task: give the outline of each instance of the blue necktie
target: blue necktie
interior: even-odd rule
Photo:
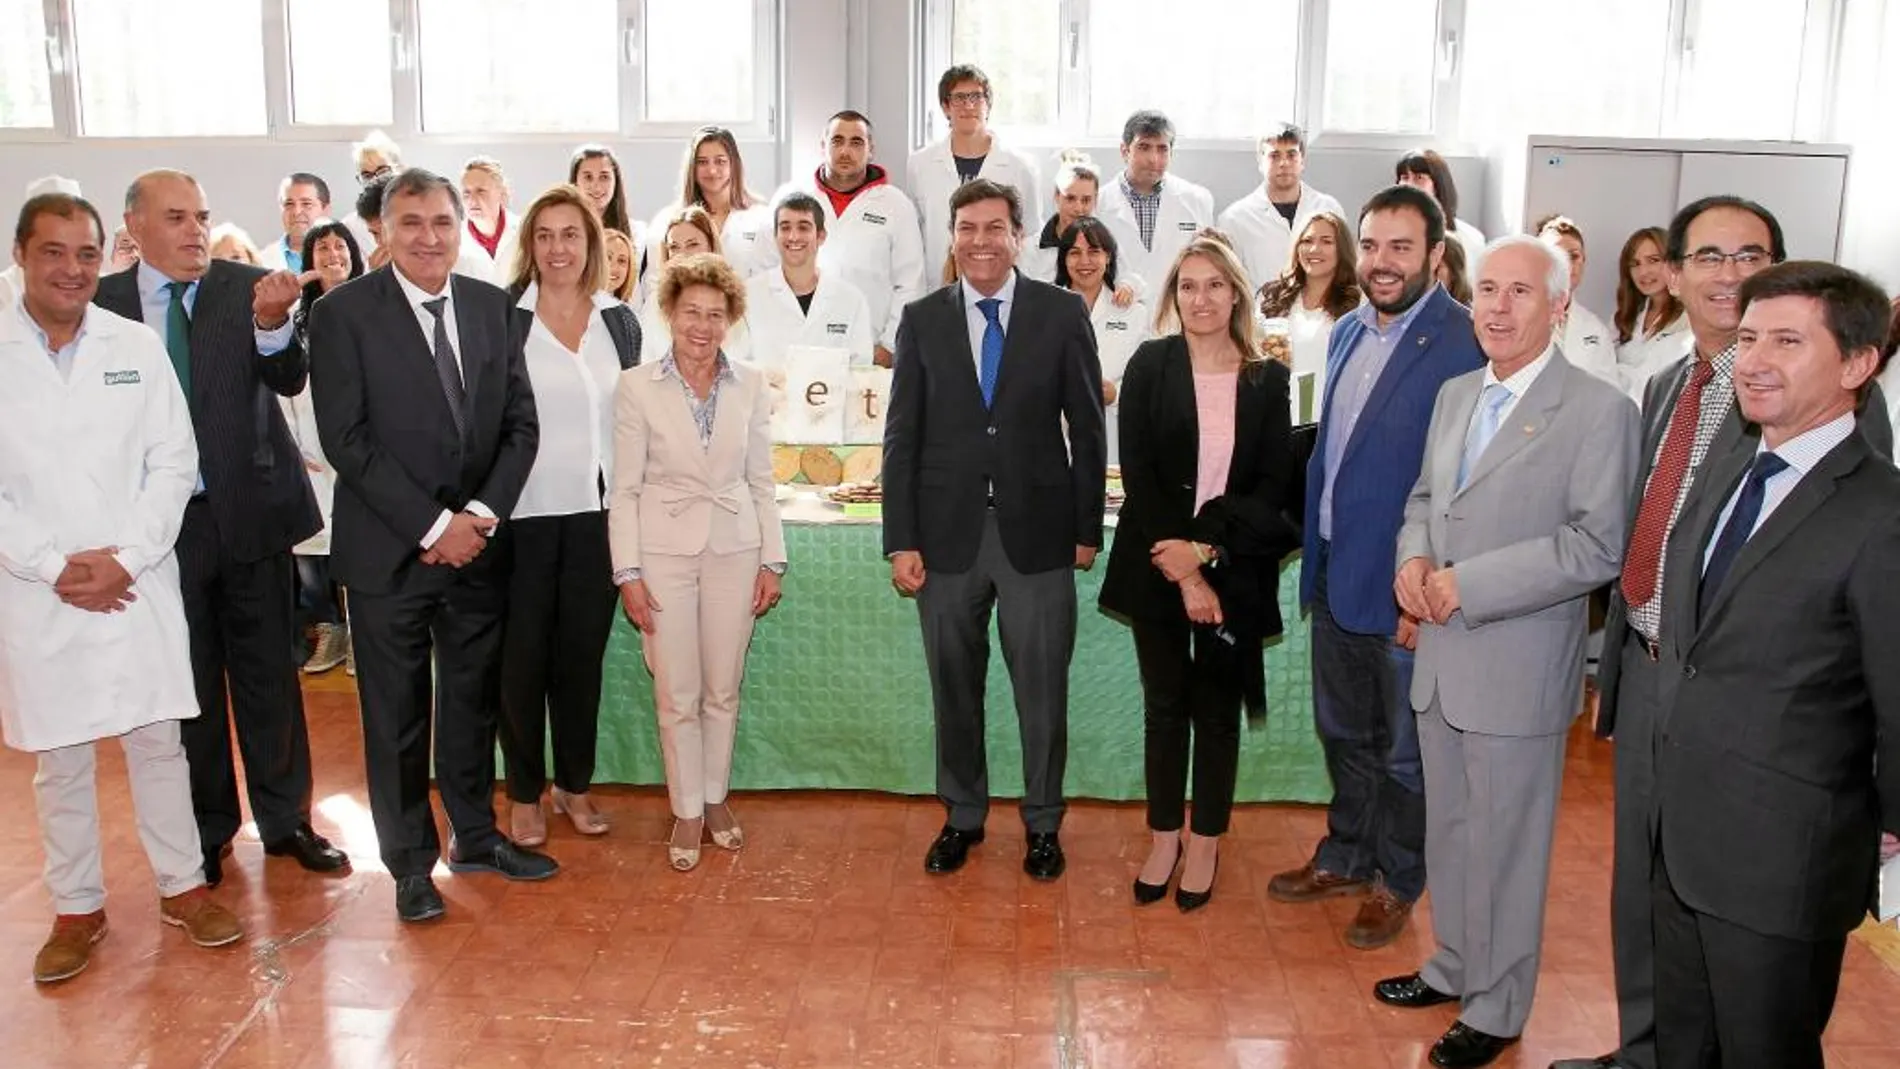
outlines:
[[[1484,451],[1496,434],[1501,423],[1503,407],[1513,396],[1503,385],[1494,383],[1485,387],[1476,416],[1469,427],[1457,479],[1457,489],[1464,488]]]
[[[1004,333],[999,317],[1002,301],[997,298],[986,298],[978,301],[977,306],[987,322],[982,339],[979,384],[986,408],[991,407],[997,382],[1004,345]]]
[[[1747,476],[1729,519],[1720,534],[1704,571],[1698,598],[1698,620],[1707,611],[1732,565],[1753,532],[1764,504],[1766,481],[1789,467],[1788,463],[1774,452],[1764,452],[1757,457]]]

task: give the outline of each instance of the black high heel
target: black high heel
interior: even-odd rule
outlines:
[[[1211,899],[1215,882],[1218,876],[1219,860],[1217,856],[1214,868],[1214,873],[1206,890],[1199,892],[1192,892],[1182,888],[1176,888],[1176,905],[1182,913],[1192,912],[1208,904]]]
[[[1148,884],[1138,878],[1133,881],[1133,897],[1138,906],[1150,905],[1166,897],[1169,884],[1182,865],[1186,847],[1183,843],[1177,849],[1177,855],[1167,880],[1159,885]]]

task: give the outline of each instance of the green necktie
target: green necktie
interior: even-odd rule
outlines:
[[[188,401],[191,395],[191,377],[189,340],[190,322],[185,303],[185,296],[191,284],[186,282],[170,282],[167,288],[171,291],[166,323],[166,347],[181,387]]]

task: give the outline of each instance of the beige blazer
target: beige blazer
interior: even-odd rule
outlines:
[[[775,498],[769,426],[771,395],[759,370],[734,360],[728,363],[734,378],[721,386],[710,447],[702,449],[688,397],[679,379],[663,361],[623,371],[616,390],[614,483],[609,503],[611,552],[614,571],[641,567],[646,554],[690,556],[705,552],[724,554],[759,549],[761,564],[786,561],[782,524]]]

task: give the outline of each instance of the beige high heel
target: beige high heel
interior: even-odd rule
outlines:
[[[538,801],[531,803],[511,803],[511,837],[516,844],[525,847],[537,847],[545,844],[547,837],[546,820]]]
[[[722,849],[736,852],[744,846],[743,831],[727,804],[719,803],[706,806],[707,813],[706,824],[713,842]],[[714,827],[713,813],[722,814],[725,821],[729,823],[730,827],[722,829]]]
[[[604,834],[610,829],[610,822],[607,816],[595,808],[588,794],[571,794],[555,786],[551,792],[553,813],[567,816],[577,832],[584,835],[595,836]]]
[[[691,848],[684,848],[674,845],[678,841],[680,825],[685,822],[676,818],[673,830],[670,835],[667,848],[670,866],[676,871],[684,873],[692,871],[699,864],[701,853],[700,844],[697,840]],[[703,819],[699,821],[703,833]]]

